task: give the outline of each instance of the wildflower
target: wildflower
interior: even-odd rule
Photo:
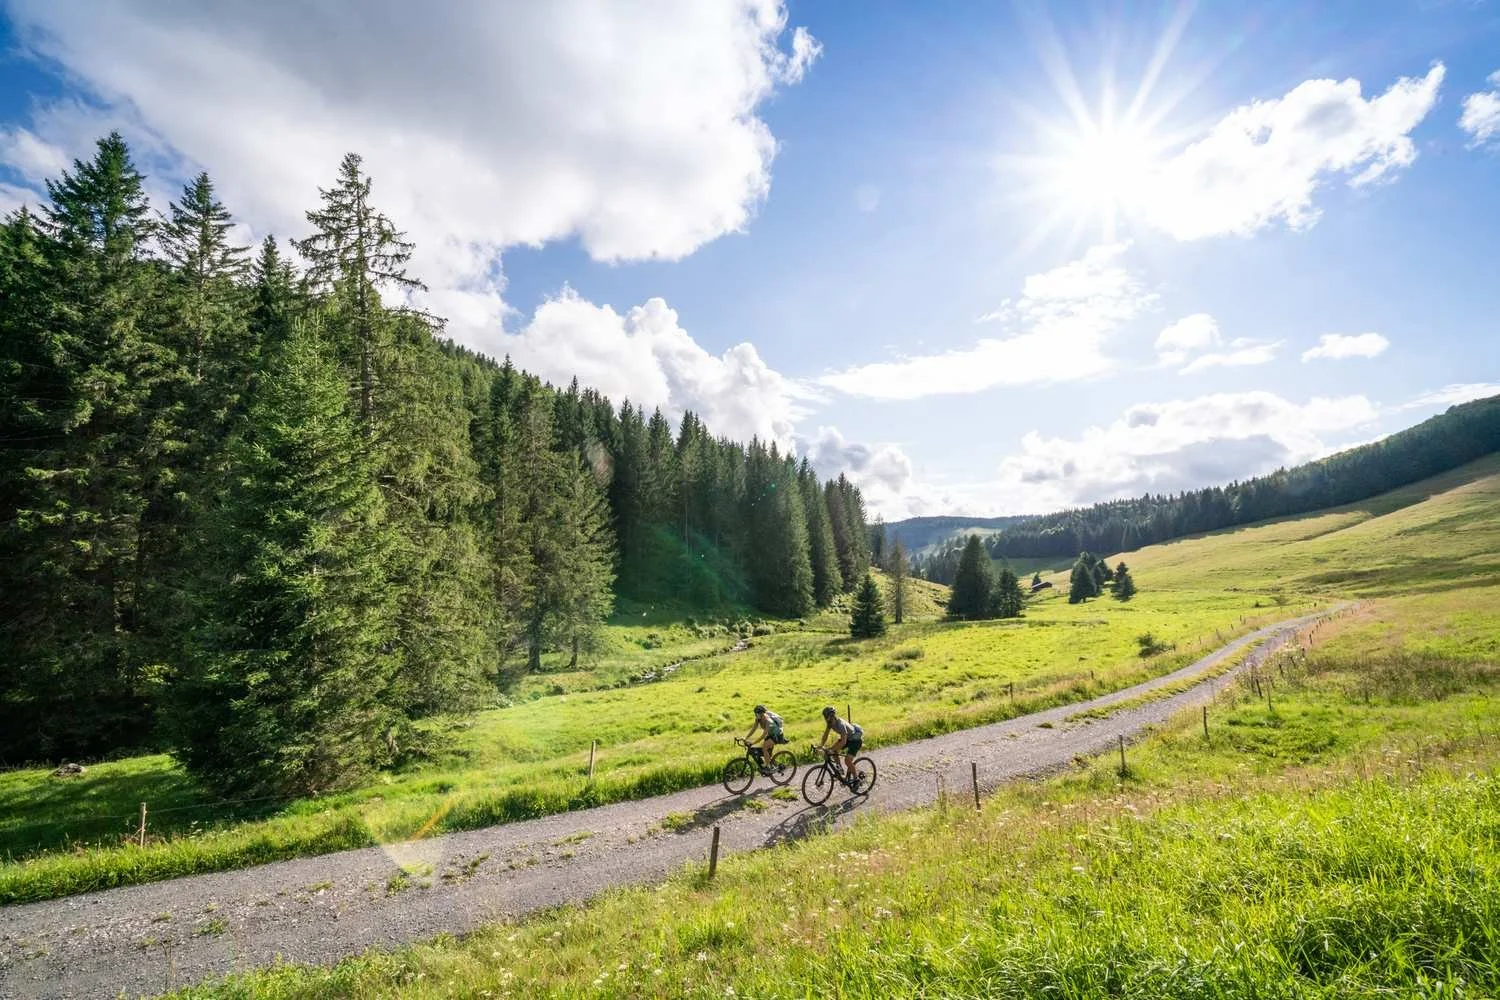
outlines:
[[[696,961],[701,962],[706,962],[708,959],[708,954],[704,951],[699,951],[695,957]]]

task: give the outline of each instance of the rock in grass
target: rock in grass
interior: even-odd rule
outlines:
[[[52,776],[60,778],[66,778],[82,776],[86,772],[86,768],[82,765],[75,763],[65,763],[52,772]]]

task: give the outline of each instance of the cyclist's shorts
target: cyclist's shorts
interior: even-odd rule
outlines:
[[[862,750],[862,736],[850,736],[846,742],[843,751],[844,754],[851,757],[856,755]]]

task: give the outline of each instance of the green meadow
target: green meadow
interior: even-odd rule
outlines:
[[[825,703],[847,708],[866,729],[871,747],[997,720],[1115,690],[1169,671],[1253,626],[1353,596],[1364,601],[1369,628],[1379,631],[1409,606],[1448,625],[1423,627],[1421,655],[1492,655],[1494,638],[1484,629],[1457,639],[1453,622],[1490,620],[1486,609],[1500,584],[1500,462],[1493,458],[1365,504],[1161,545],[1125,556],[1142,590],[1128,605],[1104,599],[1070,607],[1055,588],[1031,604],[1021,620],[964,624],[939,622],[942,589],[916,581],[909,621],[880,640],[851,641],[839,609],[805,621],[691,620],[666,608],[622,607],[602,647],[574,669],[553,661],[487,712],[433,724],[431,759],[350,793],[290,803],[217,803],[199,793],[166,755],[92,765],[84,777],[64,781],[39,770],[0,773],[0,901],[17,902],[461,829],[668,791],[712,781],[750,722],[752,704],[766,702],[787,718],[794,745],[817,736],[817,712]],[[147,846],[133,844],[140,801],[149,803]],[[1167,651],[1142,659],[1137,638],[1148,631]],[[594,781],[585,776],[592,741],[598,741]]]
[[[1310,652],[1278,658],[1273,706],[1239,683],[1212,705],[1207,738],[1196,711],[1154,732],[1132,751],[1126,774],[1110,758],[1081,765],[1066,776],[1000,790],[977,811],[962,797],[928,809],[864,820],[848,830],[728,860],[711,884],[695,865],[660,886],[616,890],[594,902],[386,953],[373,951],[328,969],[282,966],[186,991],[183,997],[752,997],[756,998],[1049,997],[1209,998],[1490,997],[1500,991],[1500,665],[1494,654],[1500,631],[1493,588],[1480,586],[1377,599],[1319,629]]]

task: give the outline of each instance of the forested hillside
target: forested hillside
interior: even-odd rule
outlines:
[[[200,776],[221,790],[291,793],[340,787],[409,750],[417,718],[480,704],[550,650],[586,648],[619,594],[709,608],[743,603],[791,617],[827,604],[864,575],[870,539],[860,492],[843,478],[826,483],[773,444],[718,439],[690,412],[679,423],[575,385],[562,390],[442,340],[440,320],[408,307],[410,243],[376,207],[358,156],[346,156],[290,255],[270,236],[255,251],[232,244],[233,220],[204,174],[158,217],[125,143],[115,134],[48,186],[47,205],[9,215],[0,226],[0,540],[0,764],[168,744]]]
[[[928,554],[929,549],[945,547],[945,543],[953,543],[960,548],[970,531],[983,535],[1019,524],[1031,519],[1032,515],[989,517],[970,517],[942,515],[914,517],[887,523],[885,527],[888,538],[893,542],[900,540],[913,558],[920,558]]]
[[[995,558],[1070,558],[1082,552],[1109,553],[1122,552],[1182,536],[1273,518],[1296,515],[1364,500],[1455,468],[1500,449],[1500,395],[1452,407],[1444,413],[1384,439],[1267,476],[1171,496],[1157,495],[1103,503],[1035,518],[1007,528],[987,541]]]

